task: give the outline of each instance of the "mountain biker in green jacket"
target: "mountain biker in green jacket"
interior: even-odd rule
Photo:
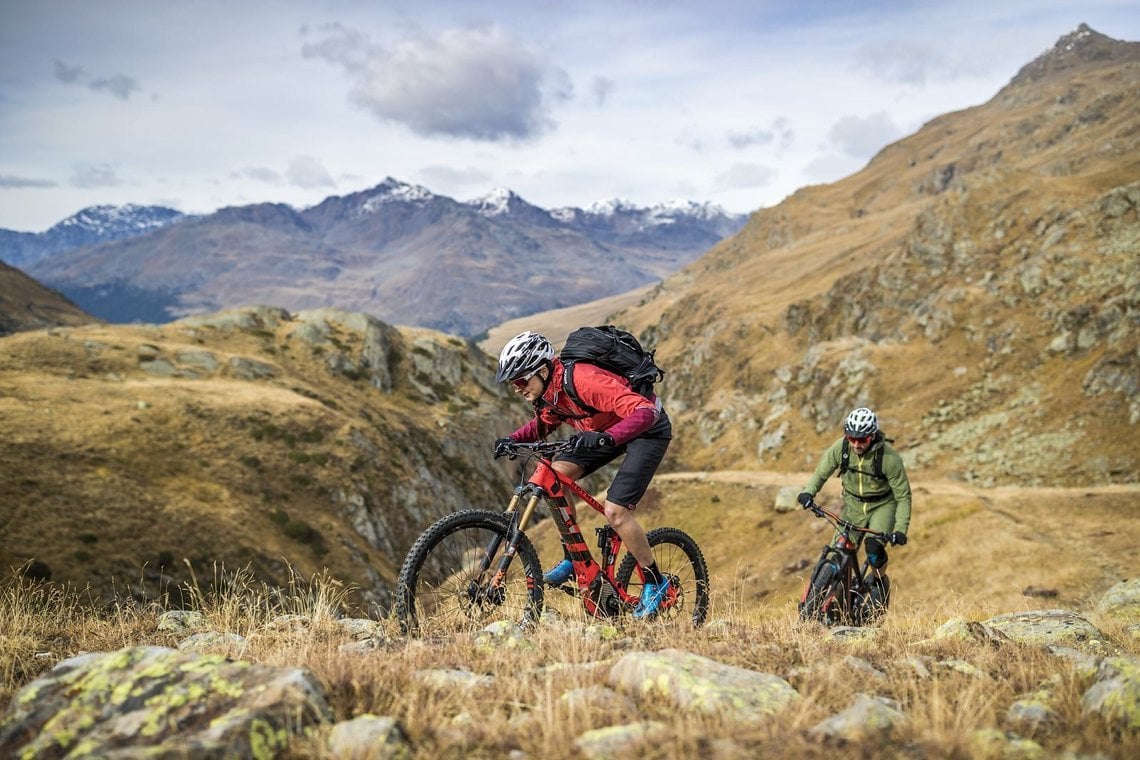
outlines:
[[[840,470],[844,505],[841,517],[855,525],[890,535],[891,545],[906,545],[911,512],[911,489],[903,461],[879,429],[877,415],[870,409],[861,406],[850,413],[844,421],[844,435],[825,451],[812,477],[797,498],[805,510],[835,470]],[[873,568],[879,570],[887,564],[887,553],[882,541],[867,539],[867,556]]]
[[[532,404],[536,415],[507,438],[515,442],[536,442],[566,422],[577,431],[575,448],[556,457],[552,466],[558,472],[576,481],[625,454],[607,494],[603,514],[642,568],[645,583],[634,618],[652,617],[668,594],[669,581],[659,570],[645,532],[633,514],[666,452],[672,436],[671,421],[656,396],[647,397],[633,390],[626,378],[587,362],[576,366],[573,385],[580,399],[592,409],[580,408],[563,389],[564,367],[547,338],[529,330],[512,338],[501,351],[496,382],[510,382],[513,390]],[[542,578],[547,585],[560,586],[574,575],[569,556],[548,571]]]

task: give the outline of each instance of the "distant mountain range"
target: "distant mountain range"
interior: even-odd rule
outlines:
[[[39,234],[0,230],[0,258],[67,296],[88,313],[111,322],[166,322],[181,316],[244,305],[265,304],[293,310],[333,306],[372,314],[387,322],[428,327],[471,337],[507,319],[627,291],[671,274],[741,228],[747,219],[709,204],[680,202],[644,208],[620,201],[601,202],[588,208],[541,209],[503,188],[473,201],[459,202],[389,177],[372,189],[326,200],[302,211],[277,203],[225,208],[205,216],[191,216],[157,206],[93,206]]]
[[[144,234],[185,218],[181,212],[167,207],[129,204],[123,206],[101,205],[86,208],[58,223],[44,233],[31,233],[0,229],[0,260],[14,267],[25,268],[48,256],[73,249]]]

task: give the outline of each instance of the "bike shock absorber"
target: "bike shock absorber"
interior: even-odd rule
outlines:
[[[598,537],[598,547],[601,553],[603,567],[610,567],[616,559],[612,538],[614,533],[613,526],[606,525],[595,529]]]

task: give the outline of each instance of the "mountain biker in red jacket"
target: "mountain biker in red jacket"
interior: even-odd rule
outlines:
[[[529,330],[512,338],[500,352],[496,382],[510,381],[513,390],[533,404],[536,416],[508,436],[513,442],[534,442],[544,438],[565,422],[577,431],[575,449],[556,455],[552,468],[576,481],[625,454],[624,458],[608,490],[603,514],[644,571],[645,584],[634,618],[653,616],[668,593],[668,581],[659,570],[645,532],[633,514],[665,454],[672,436],[671,423],[657,396],[647,397],[633,390],[625,378],[587,362],[575,363],[573,386],[579,399],[593,409],[580,408],[563,389],[564,367],[548,338]],[[544,583],[557,586],[569,580],[574,571],[568,556],[544,575]]]

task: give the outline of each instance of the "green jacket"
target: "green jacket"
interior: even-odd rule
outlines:
[[[911,514],[911,490],[905,467],[900,456],[881,436],[869,449],[863,457],[857,456],[853,446],[849,448],[848,469],[841,480],[845,505],[852,510],[864,514],[888,504],[895,504],[894,531],[907,533]],[[843,438],[839,438],[823,455],[813,475],[803,490],[814,495],[821,489],[828,478],[837,471],[841,463]],[[883,478],[875,477],[873,470],[874,453],[880,446],[884,450],[882,462]]]

